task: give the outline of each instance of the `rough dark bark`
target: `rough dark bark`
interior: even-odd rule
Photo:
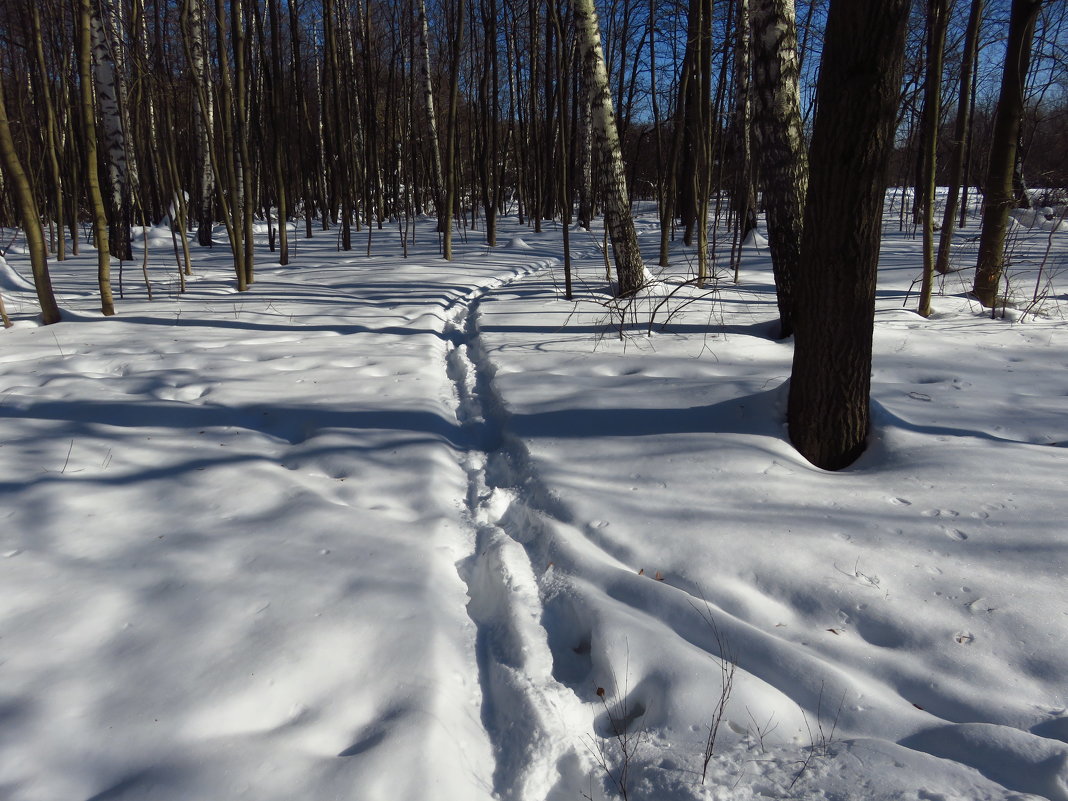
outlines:
[[[950,0],[927,0],[927,66],[924,91],[924,126],[921,136],[921,147],[923,151],[923,183],[917,186],[917,195],[921,200],[923,235],[923,258],[924,266],[918,312],[923,317],[930,317],[935,267],[934,236],[934,212],[938,130],[941,117],[941,88],[944,48],[950,10]]]
[[[790,438],[801,454],[819,468],[834,470],[848,466],[863,452],[870,424],[869,402],[875,289],[887,168],[899,98],[905,28],[911,0],[832,0],[829,9],[810,159],[810,180],[806,201],[802,247],[796,286],[795,349],[789,391],[788,416]]]
[[[935,267],[937,273],[944,274],[949,271],[950,248],[956,227],[957,208],[960,201],[962,183],[965,171],[966,138],[970,123],[972,84],[974,79],[979,28],[985,0],[972,0],[965,38],[957,107],[948,174],[948,194],[943,218]]]
[[[56,119],[55,109],[43,46],[43,36],[39,9],[37,3],[31,3],[29,8],[30,13],[34,55],[36,67],[35,76],[44,116],[44,132],[45,148],[51,180],[53,210],[58,230],[56,241],[56,254],[58,262],[65,260],[65,238],[63,232],[63,180],[59,158],[62,149]]]
[[[443,233],[443,255],[446,260],[452,260],[453,256],[452,240],[453,230],[452,219],[457,197],[459,178],[459,168],[457,164],[459,91],[461,62],[464,27],[464,16],[466,0],[455,0],[454,16],[452,30],[452,45],[450,57],[450,80],[444,170],[445,168],[444,207],[438,211],[439,227],[443,218],[446,224]]]
[[[991,308],[996,304],[997,293],[1004,271],[1006,237],[1009,213],[1015,203],[1013,179],[1024,101],[1024,85],[1027,75],[1036,20],[1042,4],[1041,0],[1013,0],[1010,14],[1009,31],[1000,93],[994,123],[987,174],[984,189],[984,206],[978,260],[972,292],[984,307]]]

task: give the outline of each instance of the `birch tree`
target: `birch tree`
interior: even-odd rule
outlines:
[[[752,91],[751,70],[754,52],[751,29],[751,0],[736,0],[736,11],[733,77],[734,81],[733,138],[736,165],[733,198],[733,209],[740,239],[744,239],[756,226],[756,193],[754,183],[752,137]]]
[[[182,0],[182,31],[186,47],[188,67],[194,86],[194,124],[199,192],[195,208],[198,227],[197,236],[200,246],[212,247],[213,208],[216,180],[212,159],[214,117],[212,95],[212,82],[208,80],[204,24],[203,0]]]
[[[105,29],[104,20],[114,15],[113,0],[95,0],[90,5],[90,30],[93,72],[108,185],[108,205],[111,223],[109,237],[110,253],[118,259],[132,260],[131,226],[132,222],[132,184],[127,155],[126,132],[121,105],[119,77],[114,55],[117,48]]]
[[[428,19],[424,0],[416,0],[416,30],[419,84],[426,127],[426,133],[430,158],[431,192],[433,196],[438,220],[438,233],[444,233],[449,223],[449,214],[444,211],[445,204],[443,194],[444,182],[438,132],[430,58]]]
[[[808,175],[802,128],[799,87],[799,69],[794,0],[751,0],[750,18],[753,35],[754,140],[766,216],[770,252],[777,295],[781,337],[789,337],[793,331],[794,287],[800,254],[805,197]]]
[[[601,183],[605,200],[605,215],[617,272],[618,294],[623,297],[634,295],[641,288],[644,278],[644,268],[629,203],[622,153],[601,42],[597,13],[593,0],[575,0],[573,5],[577,42],[581,54],[590,97],[594,146],[600,157]]]

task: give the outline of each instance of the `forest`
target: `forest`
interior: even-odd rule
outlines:
[[[0,645],[0,799],[15,801],[359,800],[570,801],[1068,801],[1068,505],[1064,492],[1068,383],[1068,3],[1038,0],[0,0]]]
[[[341,250],[355,248],[353,233],[431,212],[438,216],[446,259],[453,230],[475,228],[494,245],[497,216],[511,208],[537,232],[544,220],[575,218],[586,226],[605,205],[603,154],[595,148],[588,71],[582,60],[576,5],[502,0],[267,2],[100,0],[75,2],[5,0],[1,25],[7,140],[0,223],[11,227],[23,217],[10,158],[23,164],[34,206],[47,227],[49,253],[63,260],[66,247],[56,228],[67,227],[76,252],[84,226],[106,234],[111,257],[130,260],[130,227],[167,220],[198,231],[198,244],[210,247],[210,225],[225,222],[239,289],[254,280],[254,258],[246,243],[251,219],[275,222],[270,258],[287,263],[288,229],[277,220],[300,220],[308,236],[312,227],[337,228]],[[677,2],[614,0],[596,9],[628,200],[656,200],[667,238],[701,236],[712,216],[729,219],[739,241],[745,239],[774,174],[767,161],[778,131],[794,130],[808,141],[814,118],[828,2]],[[1068,182],[1065,7],[1060,2],[1027,3],[1027,27],[1011,54],[1021,71],[1017,132],[1009,146],[997,140],[996,113],[1011,19],[1007,0],[910,3],[888,184],[921,187],[930,166],[938,186],[954,186],[956,207],[967,208],[967,192],[985,192],[992,149],[1010,153],[1014,205],[1030,205],[1025,187],[1047,189],[1040,206],[1055,206]],[[776,81],[783,80],[795,120],[783,126],[773,99]],[[102,305],[108,314],[112,300],[102,284]],[[786,71],[765,66],[786,57]]]
[[[289,262],[290,220],[337,231],[339,250],[349,252],[363,229],[370,256],[375,230],[434,213],[444,259],[451,260],[454,232],[474,230],[495,246],[498,217],[511,209],[537,233],[547,219],[563,223],[566,265],[572,219],[588,231],[592,217],[604,213],[622,297],[642,288],[644,263],[634,233],[630,207],[636,200],[655,199],[662,224],[658,266],[667,268],[672,238],[696,244],[695,281],[703,286],[725,250],[731,261],[765,210],[779,302],[781,338],[793,335],[796,314],[823,322],[853,281],[873,286],[872,243],[865,275],[824,282],[810,265],[838,249],[833,241],[802,243],[805,214],[838,213],[806,200],[809,171],[818,179],[812,193],[839,205],[867,197],[866,223],[881,217],[882,191],[890,183],[914,188],[911,224],[923,229],[925,269],[919,312],[928,316],[934,276],[947,274],[954,230],[967,224],[968,191],[983,194],[982,235],[972,291],[985,307],[998,303],[1009,210],[1032,205],[1028,186],[1046,188],[1034,201],[1052,213],[1068,180],[1063,132],[1068,113],[1063,3],[905,3],[892,18],[846,21],[837,35],[871,44],[836,58],[827,45],[828,13],[824,3],[691,1],[685,7],[623,0],[606,6],[502,2],[306,3],[106,2],[9,2],[5,8],[2,141],[5,167],[0,223],[26,227],[45,324],[59,319],[48,276],[46,248],[60,261],[88,225],[97,247],[101,310],[114,314],[110,259],[132,260],[131,227],[169,220],[177,231],[196,228],[198,246],[212,246],[211,226],[224,223],[239,292],[255,281],[254,220],[267,221],[269,250],[282,266]],[[814,390],[799,380],[792,414],[794,442],[818,465],[845,466],[860,452],[868,422],[857,402],[843,405],[834,421],[804,434],[802,418],[829,419]],[[829,378],[804,366],[823,364],[832,339],[865,337],[871,305],[865,300],[835,334],[800,338],[798,371],[820,385]],[[863,387],[869,356],[860,348],[846,394]],[[818,78],[823,81],[825,133],[813,146]],[[951,187],[939,220],[935,219],[935,185]],[[872,152],[846,166],[850,138]],[[178,236],[185,270],[190,271],[190,240]],[[860,87],[859,73],[875,69],[884,78]],[[852,105],[841,90],[859,87]]]

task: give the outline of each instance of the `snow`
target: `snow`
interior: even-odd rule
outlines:
[[[421,220],[405,260],[395,231],[372,231],[372,256],[337,252],[333,232],[293,236],[293,263],[273,264],[261,224],[256,284],[237,294],[224,248],[199,249],[187,293],[180,295],[169,230],[144,230],[155,300],[147,301],[139,257],[126,266],[118,317],[102,318],[94,292],[95,253],[50,264],[65,322],[40,327],[27,257],[14,245],[0,264],[3,298],[13,319],[0,357],[0,797],[14,801],[154,799],[603,799],[886,799],[969,801],[1068,797],[1068,531],[1064,479],[1068,440],[1068,339],[1062,283],[1068,240],[1051,226],[1017,230],[1010,304],[993,319],[964,294],[975,231],[958,232],[954,266],[928,320],[914,314],[920,239],[887,223],[877,304],[871,445],[856,465],[835,474],[812,468],[789,444],[783,414],[792,343],[773,341],[775,307],[766,247],[743,247],[740,281],[681,286],[694,257],[677,244],[669,270],[652,266],[650,292],[624,308],[609,301],[597,233],[575,243],[576,301],[564,301],[559,230],[535,233],[507,217],[494,250],[469,231],[452,264],[438,258],[432,220]],[[655,213],[638,216],[647,256],[657,249]],[[707,769],[702,755],[720,702],[726,702]]]

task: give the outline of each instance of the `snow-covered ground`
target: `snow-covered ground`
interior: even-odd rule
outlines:
[[[138,263],[125,265],[118,317],[98,315],[93,252],[51,266],[65,322],[39,327],[27,260],[16,243],[0,263],[0,291],[16,324],[0,336],[0,799],[13,801],[404,800],[753,799],[1068,800],[1068,304],[1068,233],[1034,220],[1014,230],[1016,308],[994,321],[963,295],[969,272],[948,276],[929,320],[914,315],[920,243],[889,210],[876,319],[872,443],[857,465],[836,474],[813,469],[788,444],[782,412],[792,344],[776,341],[768,255],[759,245],[745,248],[739,281],[678,290],[691,259],[680,245],[661,285],[625,310],[611,307],[596,233],[575,232],[577,301],[564,301],[559,228],[537,235],[508,218],[496,250],[470,232],[453,264],[439,259],[432,221],[421,221],[406,260],[396,230],[372,232],[372,252],[337,253],[333,231],[296,239],[292,264],[281,268],[263,247],[253,289],[236,294],[225,249],[198,250],[188,293],[179,296],[169,235],[149,232],[150,303]],[[956,266],[967,270],[977,231],[962,231]],[[649,255],[657,250],[653,218],[640,218]]]

